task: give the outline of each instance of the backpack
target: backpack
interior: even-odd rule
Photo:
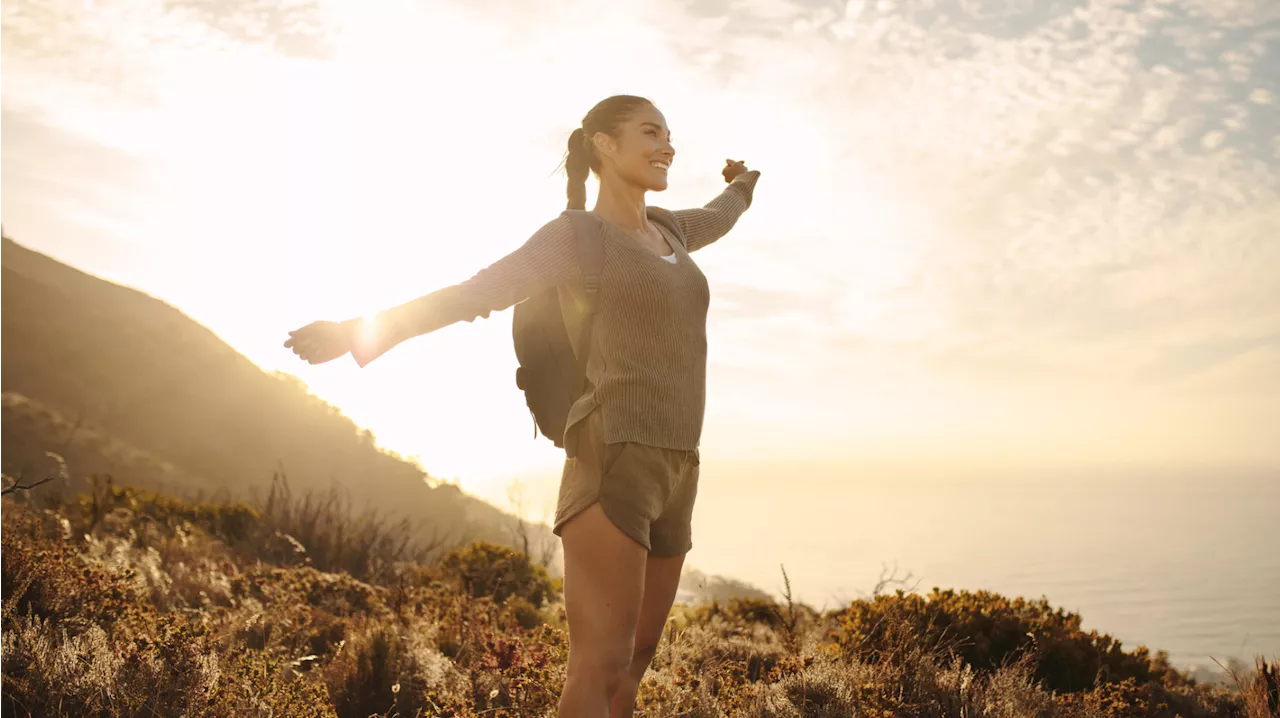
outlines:
[[[586,371],[601,273],[604,263],[603,221],[585,210],[565,210],[564,214],[572,220],[577,242],[577,256],[582,276],[583,302],[561,301],[568,287],[555,287],[533,296],[516,305],[513,316],[513,343],[519,366],[516,372],[516,386],[525,393],[526,403],[535,421],[534,439],[540,433],[562,449],[569,409],[586,390]],[[651,207],[646,210],[648,219],[668,229],[683,246],[684,240],[675,217],[666,210]],[[563,312],[581,304],[582,318],[577,345],[583,351],[575,355]]]

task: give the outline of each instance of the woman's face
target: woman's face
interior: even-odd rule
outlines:
[[[600,133],[596,137],[596,147],[606,173],[611,171],[625,181],[652,191],[664,191],[668,186],[667,173],[675,153],[664,116],[652,105],[643,105],[619,126],[616,139]]]

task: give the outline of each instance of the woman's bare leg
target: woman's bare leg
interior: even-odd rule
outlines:
[[[646,563],[643,598],[634,640],[634,648],[628,671],[618,686],[612,700],[610,718],[632,718],[639,684],[654,657],[661,638],[677,591],[685,556],[665,557],[649,555]]]
[[[633,662],[637,630],[645,584],[647,550],[616,527],[597,503],[567,521],[561,531],[565,565],[564,588],[570,647],[566,682],[560,699],[558,717],[563,718],[607,718],[611,699]]]

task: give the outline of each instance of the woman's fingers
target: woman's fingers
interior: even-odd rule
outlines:
[[[289,338],[285,341],[284,346],[287,348],[294,348],[305,343],[309,334],[306,327],[298,329],[289,332]]]
[[[298,334],[291,337],[285,344],[296,351],[305,350],[311,342],[308,336],[303,334]]]
[[[295,353],[300,353],[300,351],[305,351],[316,342],[318,335],[316,323],[313,323],[306,326],[293,330],[289,332],[289,337],[285,342],[284,347],[294,349]]]
[[[333,360],[347,350],[343,345],[343,338],[338,336],[334,324],[327,321],[315,321],[315,322],[289,332],[289,339],[283,344],[304,361],[313,365]]]
[[[333,360],[347,351],[346,338],[342,333],[341,326],[333,322],[319,321],[289,332],[289,337],[283,345],[302,359],[313,365]]]
[[[726,159],[726,165],[722,170],[722,175],[727,182],[731,182],[733,179],[747,171],[745,164],[741,161],[737,161],[730,159]]]

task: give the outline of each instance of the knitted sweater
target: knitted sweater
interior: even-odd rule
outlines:
[[[750,205],[759,171],[750,171],[735,178],[723,193],[702,208],[673,211],[687,246],[656,224],[678,258],[674,265],[662,259],[611,222],[604,220],[605,263],[601,271],[585,392],[569,411],[568,428],[598,407],[602,410],[606,443],[631,442],[682,451],[698,448],[705,410],[706,322],[710,294],[706,278],[688,255],[725,235]],[[403,340],[461,321],[469,321],[512,306],[547,289],[561,286],[562,303],[579,298],[582,275],[577,259],[577,245],[571,220],[561,215],[536,231],[524,245],[460,284],[431,293],[377,315],[373,331],[359,333],[368,338],[351,352],[361,367]],[[566,312],[571,338],[576,343],[578,334],[573,312]]]

